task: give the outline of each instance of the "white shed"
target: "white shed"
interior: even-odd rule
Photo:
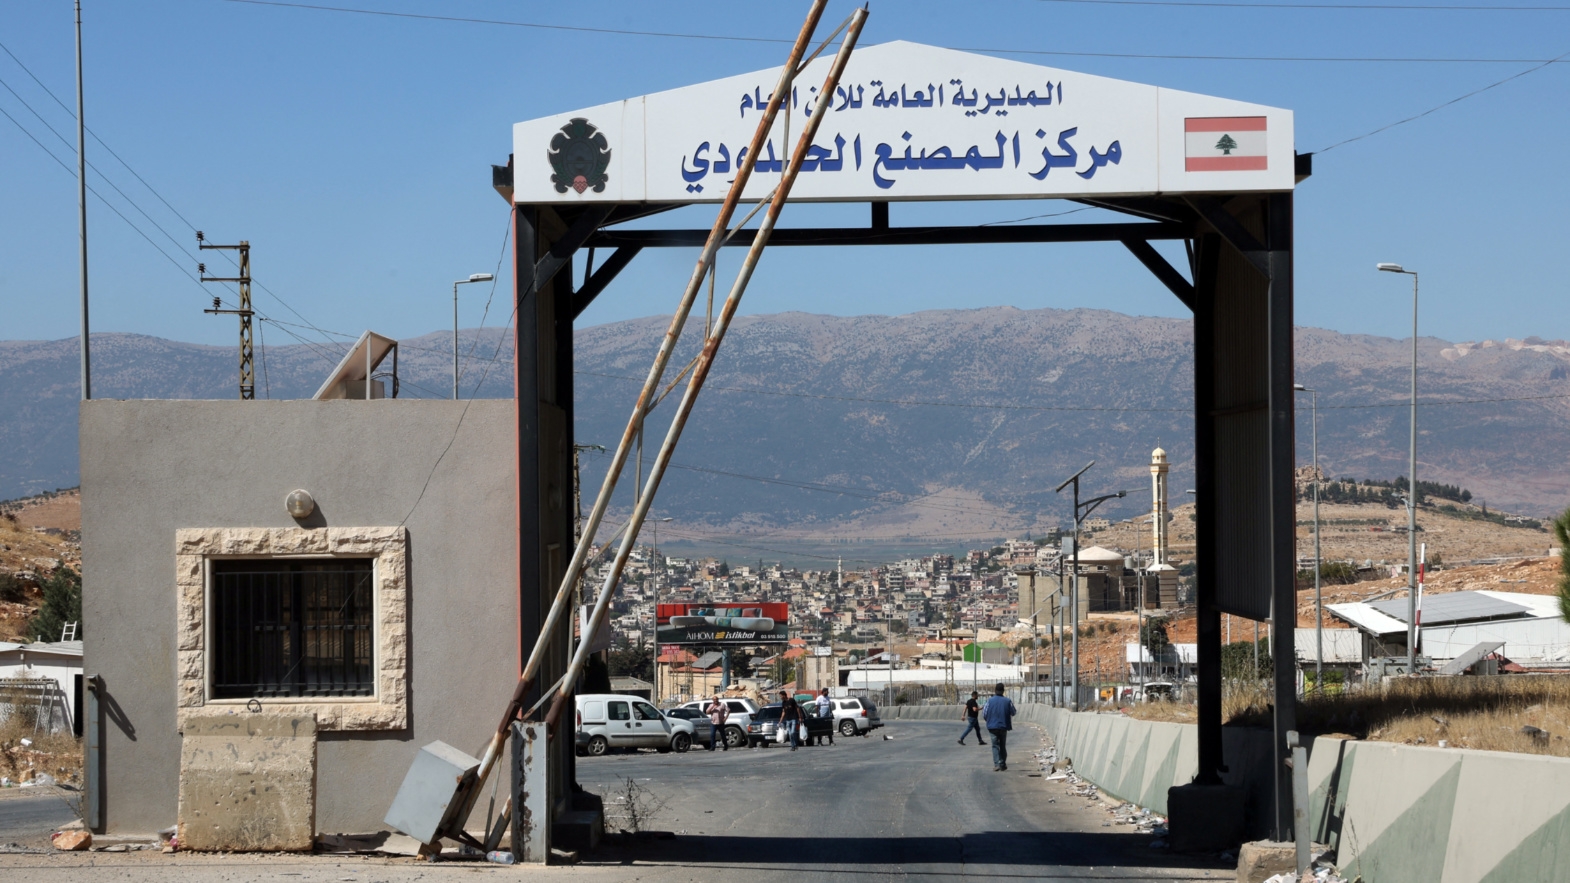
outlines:
[[[83,644],[81,640],[57,642],[36,642],[28,644],[0,643],[0,715],[9,716],[29,707],[43,710],[38,720],[51,731],[72,730],[77,719],[76,679],[83,673]]]

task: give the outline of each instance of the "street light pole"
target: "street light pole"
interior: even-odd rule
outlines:
[[[1083,518],[1091,513],[1105,500],[1125,497],[1128,491],[1121,491],[1096,497],[1081,503],[1079,499],[1080,479],[1083,474],[1096,464],[1093,460],[1057,487],[1054,493],[1060,493],[1068,486],[1073,485],[1074,542],[1072,571],[1070,582],[1072,592],[1070,597],[1072,638],[1072,660],[1069,674],[1071,691],[1073,696],[1071,708],[1075,711],[1080,711],[1079,680],[1080,656],[1078,643],[1079,597],[1079,571],[1080,529]]]
[[[653,694],[657,706],[660,698],[658,661],[659,659],[659,646],[657,630],[658,616],[659,593],[660,589],[659,581],[656,577],[653,581],[653,614],[652,618],[653,648],[654,687]],[[656,550],[657,548],[657,523],[672,521],[671,517],[652,519],[654,523]],[[618,534],[632,522],[628,521],[624,523]],[[607,549],[615,540],[615,535],[606,544]]]
[[[1316,637],[1316,691],[1322,692],[1323,676],[1323,630],[1322,625],[1323,611],[1321,585],[1321,557],[1319,505],[1321,478],[1317,453],[1317,390],[1295,383],[1294,389],[1311,393],[1311,431],[1312,445],[1311,452],[1314,474],[1313,495],[1314,569],[1316,623],[1315,627]]]
[[[80,279],[80,397],[83,402],[91,399],[89,322],[87,220],[87,187],[85,149],[85,131],[83,89],[81,2],[75,2],[77,130],[79,219]]]
[[[494,278],[493,274],[471,274],[467,279],[455,281],[453,285],[453,314],[454,318],[453,333],[453,343],[452,396],[455,401],[459,398],[459,353],[458,334],[459,326],[458,303],[458,285],[472,283],[490,281]]]
[[[1408,499],[1407,498],[1409,551],[1408,582],[1409,595],[1407,640],[1408,648],[1408,674],[1415,673],[1416,665],[1417,542],[1415,538],[1417,413],[1418,319],[1418,272],[1405,270],[1400,264],[1388,263],[1378,263],[1377,270],[1409,275],[1413,278],[1413,310],[1412,314],[1413,334],[1411,370],[1410,423]]]

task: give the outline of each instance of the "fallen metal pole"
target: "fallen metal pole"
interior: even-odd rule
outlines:
[[[629,520],[632,526],[623,537],[616,559],[602,586],[589,622],[588,633],[594,634],[606,617],[611,597],[631,554],[639,528],[645,519],[687,420],[711,368],[720,345],[786,201],[823,118],[822,108],[826,106],[853,51],[867,16],[867,9],[853,11],[846,34],[819,92],[819,111],[810,116],[773,197],[721,312],[697,359],[686,389]],[[567,698],[586,659],[590,642],[581,642],[563,678],[563,682],[545,719],[548,730],[552,730],[563,712]]]
[[[748,150],[746,160],[738,165],[737,173],[667,331],[613,458],[598,496],[578,542],[572,558],[512,696],[480,763],[475,786],[469,797],[471,805],[499,758],[513,721],[517,719],[555,631],[585,565],[587,555],[653,396],[656,392],[698,292],[727,233],[729,223],[740,200],[773,123],[789,91],[788,87],[809,45],[828,0],[815,0],[783,69],[779,85],[770,99]],[[631,529],[626,536],[635,539],[638,531]]]

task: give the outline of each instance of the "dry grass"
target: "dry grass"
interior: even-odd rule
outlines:
[[[1437,747],[1442,740],[1450,747],[1570,757],[1570,676],[1508,676],[1393,679],[1357,692],[1306,696],[1298,702],[1298,729],[1306,734],[1342,733],[1371,740]],[[1234,726],[1270,726],[1272,710],[1269,682],[1226,682],[1223,692],[1223,721]],[[1191,723],[1197,720],[1193,703],[1153,702],[1126,709],[1126,713],[1138,719]]]
[[[68,732],[54,734],[34,733],[32,723],[23,715],[16,715],[0,724],[0,775],[17,783],[27,770],[51,774],[59,783],[80,786],[82,779],[83,751],[81,742]],[[25,738],[33,744],[25,746],[20,742]]]

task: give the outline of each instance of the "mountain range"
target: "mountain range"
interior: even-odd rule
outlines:
[[[1127,316],[1106,311],[996,308],[848,317],[790,313],[737,318],[656,499],[657,515],[674,517],[667,541],[746,535],[822,545],[882,540],[981,539],[1041,532],[1066,520],[1068,505],[1052,488],[1090,460],[1085,493],[1132,492],[1097,512],[1115,520],[1147,511],[1151,449],[1161,445],[1171,460],[1174,499],[1193,481],[1191,330],[1186,320]],[[1489,506],[1543,516],[1570,504],[1570,343],[1527,339],[1459,343],[1420,339],[1419,478],[1468,488]],[[1296,348],[1298,381],[1319,391],[1319,453],[1327,476],[1390,479],[1406,472],[1411,343],[1401,340],[1299,327]],[[0,342],[0,499],[76,484],[77,344],[72,340]],[[236,350],[123,334],[94,335],[94,395],[100,398],[233,398],[236,394]],[[576,333],[576,438],[581,445],[614,443],[669,319],[652,317],[583,328]],[[258,397],[309,397],[348,347],[341,342],[266,346],[257,363]],[[463,395],[511,396],[511,344],[506,332],[488,328],[461,334]],[[439,332],[401,342],[398,370],[402,397],[445,398],[451,390],[451,338]],[[651,463],[680,390],[650,416],[645,461]],[[582,459],[585,508],[600,484],[608,457],[591,450]],[[1301,464],[1310,459],[1309,396],[1299,398],[1298,447]],[[689,329],[670,373],[688,364],[698,332]]]

